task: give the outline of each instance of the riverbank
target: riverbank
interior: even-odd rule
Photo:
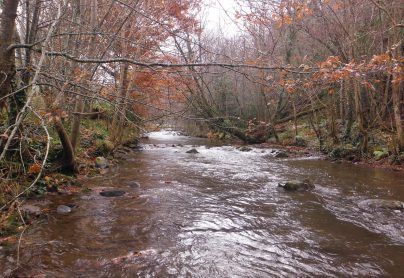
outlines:
[[[268,137],[267,125],[257,125],[243,132],[261,143],[255,143],[249,144],[242,141],[230,133],[218,130],[205,130],[199,131],[191,130],[190,136],[195,135],[217,141],[238,145],[254,146],[261,148],[273,148],[282,149],[290,153],[291,156],[320,156],[324,159],[330,160],[336,163],[348,163],[366,165],[373,168],[377,168],[390,169],[396,171],[404,171],[404,152],[398,153],[395,146],[392,142],[391,135],[377,130],[369,131],[368,137],[370,138],[364,152],[362,149],[356,128],[353,128],[351,132],[351,139],[344,138],[345,133],[337,134],[335,139],[324,137],[320,145],[317,135],[308,124],[303,121],[296,127],[291,123],[287,123],[280,126],[276,127],[276,137],[272,134]],[[326,127],[322,126],[322,134],[327,134]],[[299,130],[298,135],[296,135],[295,127]]]
[[[47,196],[59,196],[74,195],[87,192],[87,188],[80,183],[84,179],[106,174],[119,163],[120,159],[130,152],[138,150],[138,133],[128,129],[119,143],[110,141],[110,131],[104,120],[84,120],[81,130],[81,143],[76,152],[76,170],[72,173],[64,173],[60,167],[60,161],[63,156],[63,150],[60,142],[54,130],[50,129],[52,139],[49,151],[48,160],[43,169],[39,164],[23,165],[10,169],[8,175],[14,177],[8,181],[4,179],[1,184],[0,205],[2,209],[0,215],[0,246],[6,246],[15,244],[20,234],[31,224],[46,218],[51,210],[46,204]],[[39,143],[45,139],[37,137]],[[39,174],[40,178],[34,183]],[[18,199],[14,197],[22,194]]]
[[[284,150],[293,157],[305,157],[316,156],[322,159],[331,161],[335,163],[344,163],[360,165],[365,165],[371,168],[387,169],[395,171],[404,171],[404,163],[400,164],[391,164],[391,161],[389,161],[389,157],[385,157],[380,159],[376,159],[373,157],[364,157],[348,155],[343,157],[337,157],[333,156],[333,152],[322,152],[316,148],[308,147],[301,147],[293,145],[283,145],[271,143],[263,143],[256,145],[251,145],[260,148],[274,148]]]

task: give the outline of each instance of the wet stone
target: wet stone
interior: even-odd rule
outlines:
[[[285,183],[279,183],[278,186],[283,188],[286,191],[306,191],[311,190],[315,188],[314,184],[310,181],[306,179],[301,181],[297,180],[286,181]]]
[[[368,199],[370,200],[365,200],[359,203],[360,206],[375,209],[379,209],[398,210],[403,210],[404,208],[404,203],[400,201],[396,200],[380,199]]]
[[[140,183],[138,182],[131,182],[127,185],[129,185],[129,187],[134,188],[139,188],[140,187]]]
[[[276,158],[286,158],[290,156],[284,151],[281,151],[276,154],[275,155]]]
[[[41,209],[37,206],[26,204],[21,207],[21,211],[26,213],[29,214],[39,215],[41,213]]]
[[[103,157],[97,157],[95,160],[95,167],[100,169],[104,169],[109,167],[109,163],[107,159]]]
[[[63,205],[59,205],[57,208],[57,213],[62,214],[66,214],[71,212],[72,210],[73,209],[69,206]]]
[[[101,196],[106,197],[119,197],[124,195],[127,193],[124,191],[116,190],[113,190],[109,191],[103,191],[99,193]]]
[[[191,149],[185,152],[191,154],[195,154],[200,153],[194,148],[192,149]]]
[[[244,152],[248,152],[252,150],[252,148],[246,146],[242,146],[238,148],[239,151]]]

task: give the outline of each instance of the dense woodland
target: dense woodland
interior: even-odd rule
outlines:
[[[336,157],[355,155],[355,159],[386,159],[393,164],[402,163],[404,146],[403,123],[404,6],[400,0],[237,0],[236,15],[230,15],[240,31],[230,35],[205,30],[202,1],[194,0],[1,0],[0,37],[0,202],[5,210],[19,196],[34,190],[50,172],[78,173],[97,156],[106,156],[120,145],[134,143],[143,132],[168,122],[191,133],[207,135],[221,139],[237,138],[245,143],[272,143],[315,147]]]

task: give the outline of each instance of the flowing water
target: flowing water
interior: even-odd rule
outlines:
[[[152,133],[140,152],[133,152],[107,175],[86,180],[83,184],[93,189],[90,193],[77,196],[60,196],[51,198],[52,210],[59,204],[73,203],[77,206],[72,213],[64,215],[53,213],[44,221],[28,230],[20,243],[20,276],[40,274],[44,277],[347,277],[404,277],[404,213],[399,211],[375,210],[367,209],[359,205],[361,201],[372,198],[398,199],[404,201],[404,173],[347,164],[337,164],[315,158],[298,158],[276,159],[270,149],[254,149],[244,153],[231,146],[206,146],[207,140],[181,136],[168,131]],[[315,182],[316,188],[310,192],[290,193],[276,187],[279,181],[308,178]],[[15,267],[15,251],[1,250],[0,267],[5,270]],[[108,198],[98,195],[100,191],[110,189],[127,191],[123,197]],[[193,147],[199,150],[198,154],[185,153]]]

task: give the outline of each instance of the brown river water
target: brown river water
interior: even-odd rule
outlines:
[[[51,209],[61,204],[77,204],[70,214],[51,213],[46,219],[26,231],[21,242],[19,277],[42,274],[37,277],[404,277],[404,212],[366,209],[359,204],[362,200],[377,198],[404,200],[404,173],[349,164],[339,164],[314,158],[297,158],[275,159],[270,149],[254,149],[249,152],[242,152],[231,146],[206,147],[207,140],[175,135],[172,131],[150,133],[150,139],[144,142],[142,151],[132,153],[106,175],[85,180],[83,184],[93,189],[92,192],[78,196],[51,196]],[[279,181],[310,178],[317,187],[311,192],[289,193],[277,187]],[[0,268],[5,273],[16,266],[16,250],[1,249]],[[111,198],[100,196],[98,192],[110,189],[127,191],[125,196]],[[186,154],[193,145],[199,154]]]

